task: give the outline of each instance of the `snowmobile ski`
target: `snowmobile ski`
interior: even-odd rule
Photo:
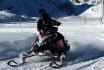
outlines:
[[[64,63],[65,55],[62,54],[60,57],[61,58],[57,57],[55,57],[53,62],[50,63],[50,67],[55,68],[61,68],[62,67]],[[59,58],[60,61],[57,61],[57,58]]]
[[[24,53],[21,55],[22,59],[23,62],[19,63],[14,60],[11,60],[7,62],[8,65],[14,67],[22,66],[23,65],[29,62],[25,62],[25,59],[36,55],[31,55],[27,57],[26,56]]]
[[[16,61],[12,60],[10,60],[10,62],[9,60],[7,64],[12,67],[16,67],[24,65],[26,62],[24,63],[17,63]],[[12,64],[11,65],[11,63],[12,63]]]
[[[60,68],[64,65],[63,64],[59,64],[55,61],[54,61],[50,63],[50,67],[55,68]]]

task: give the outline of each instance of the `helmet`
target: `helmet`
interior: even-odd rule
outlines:
[[[46,13],[45,9],[40,9],[39,8],[38,13],[39,16],[43,16],[44,14],[45,13]]]

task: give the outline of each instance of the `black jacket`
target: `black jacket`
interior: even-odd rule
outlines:
[[[59,26],[61,23],[57,21],[52,19],[46,14],[45,14],[43,18],[44,19],[39,19],[37,23],[37,27],[38,31],[43,30],[45,27],[48,28],[48,29],[53,27],[54,26]]]

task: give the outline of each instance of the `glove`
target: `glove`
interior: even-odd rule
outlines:
[[[40,30],[40,33],[44,34],[44,30]]]
[[[60,26],[62,24],[59,22],[57,22],[57,26]]]

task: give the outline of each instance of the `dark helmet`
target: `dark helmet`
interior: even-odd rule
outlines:
[[[46,12],[46,10],[44,9],[39,9],[38,12],[39,17],[40,16],[44,16],[44,15]]]

